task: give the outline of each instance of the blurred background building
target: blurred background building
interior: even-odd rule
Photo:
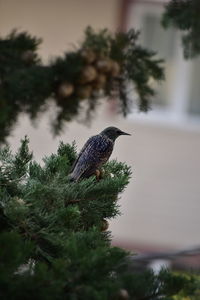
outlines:
[[[27,31],[43,39],[42,45],[39,52],[45,63],[54,56],[59,55],[70,49],[77,47],[86,26],[90,25],[96,29],[107,28],[113,31],[120,29],[126,30],[133,27],[141,31],[141,44],[148,48],[158,52],[158,57],[165,58],[166,81],[156,87],[157,93],[152,102],[152,110],[146,114],[137,112],[134,108],[131,114],[125,119],[116,114],[115,106],[106,103],[101,106],[90,127],[74,121],[67,124],[63,133],[58,137],[53,138],[49,130],[49,116],[42,116],[34,127],[25,115],[20,116],[17,127],[13,130],[8,140],[14,150],[18,147],[20,139],[26,134],[30,137],[30,144],[36,160],[40,160],[44,156],[56,151],[59,141],[72,142],[75,138],[79,150],[88,137],[100,131],[107,126],[114,125],[132,134],[131,138],[122,136],[123,141],[117,143],[112,157],[131,165],[133,173],[130,184],[120,200],[122,215],[111,222],[110,227],[113,237],[113,244],[140,252],[170,250],[200,246],[200,219],[199,215],[200,207],[200,108],[199,59],[184,61],[182,51],[180,33],[175,29],[164,30],[159,23],[166,1],[128,0],[78,0],[74,1],[68,0],[33,0],[0,0],[0,32],[2,36],[7,34],[14,28]],[[53,116],[53,110],[48,113]]]

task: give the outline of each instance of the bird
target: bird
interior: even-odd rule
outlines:
[[[107,162],[112,153],[114,147],[115,141],[120,135],[131,135],[131,134],[124,132],[119,129],[115,127],[111,126],[106,128],[98,134],[89,138],[83,147],[73,165],[70,172],[69,177],[70,181],[77,182],[82,179],[87,178],[95,174],[98,180],[100,173],[99,169]]]

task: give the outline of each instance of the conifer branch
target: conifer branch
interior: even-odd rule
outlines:
[[[183,51],[185,59],[191,59],[199,56],[200,52],[200,43],[199,39],[200,31],[200,17],[199,19],[200,4],[199,0],[171,0],[166,6],[165,11],[162,18],[162,25],[166,28],[173,26],[177,28],[182,31],[182,39]]]
[[[149,83],[151,78],[157,81],[162,81],[164,78],[163,60],[157,59],[156,53],[139,46],[139,33],[132,29],[127,33],[120,33],[112,34],[106,29],[96,32],[89,26],[85,31],[85,36],[81,45],[73,51],[67,52],[61,57],[54,58],[48,65],[43,65],[37,53],[37,49],[42,40],[23,32],[19,33],[15,31],[8,36],[0,39],[0,141],[4,140],[12,126],[16,121],[19,113],[24,112],[28,114],[31,119],[35,119],[39,113],[46,111],[53,101],[57,112],[54,119],[51,123],[54,134],[58,134],[62,129],[65,123],[79,116],[83,106],[83,100],[85,100],[86,112],[83,122],[89,122],[92,118],[100,100],[114,98],[118,107],[119,105],[119,112],[125,116],[131,111],[132,107],[137,100],[131,94],[127,95],[127,85],[132,85],[137,95],[138,101],[138,107],[140,111],[146,111],[150,108],[150,103],[155,92]]]
[[[0,194],[0,295],[2,299],[27,299],[45,299],[51,300],[80,299],[113,299],[126,296],[133,300],[142,299],[168,299],[172,300],[174,296],[183,297],[197,294],[199,283],[199,277],[189,274],[175,274],[167,270],[163,270],[158,274],[154,274],[150,269],[140,273],[134,268],[130,270],[130,253],[122,249],[111,246],[111,237],[107,229],[102,230],[102,220],[106,226],[107,220],[117,216],[119,209],[117,202],[118,195],[123,191],[130,179],[130,168],[124,164],[116,161],[111,161],[105,165],[105,172],[102,179],[98,182],[92,177],[76,183],[70,183],[67,176],[76,157],[75,145],[61,143],[56,154],[46,157],[42,166],[34,161],[28,147],[28,139],[25,138],[16,154],[12,154],[8,147],[0,150],[0,161],[5,167],[0,169]],[[16,180],[23,174],[27,175],[20,182]],[[8,175],[12,178],[10,182],[6,179]]]

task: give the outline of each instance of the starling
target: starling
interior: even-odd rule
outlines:
[[[131,135],[126,133],[115,127],[108,127],[98,134],[89,138],[82,149],[72,167],[71,172],[69,176],[71,181],[77,181],[84,178],[87,178],[93,175],[100,173],[99,170],[103,164],[107,162],[113,150],[114,144],[117,137],[121,135]]]

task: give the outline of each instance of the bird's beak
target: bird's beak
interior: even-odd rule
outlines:
[[[131,134],[121,131],[121,133],[119,134],[123,135],[127,135],[131,136]]]

